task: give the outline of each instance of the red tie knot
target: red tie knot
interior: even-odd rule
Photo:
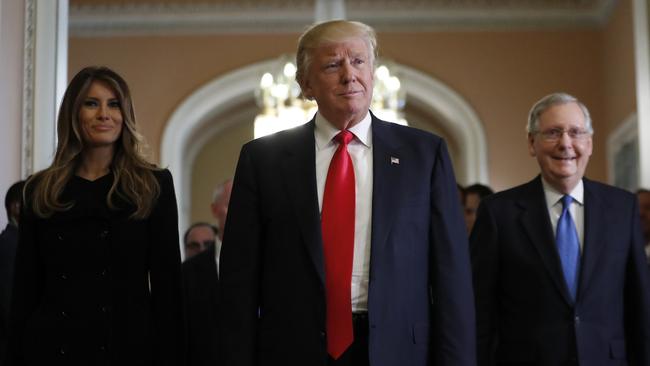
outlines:
[[[342,130],[337,134],[335,138],[339,144],[347,145],[354,137],[354,134],[352,133],[348,130]]]

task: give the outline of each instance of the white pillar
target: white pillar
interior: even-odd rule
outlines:
[[[634,31],[635,45],[637,100],[639,151],[639,186],[647,188],[650,187],[650,49],[649,30],[650,8],[648,7],[647,0],[633,0]]]
[[[52,160],[56,145],[56,121],[57,113],[67,82],[68,4],[68,0],[26,0],[26,23],[25,39],[26,45],[24,82],[25,86],[23,95],[24,101],[23,121],[24,127],[23,142],[24,146],[23,165],[23,174],[27,175],[49,166]]]

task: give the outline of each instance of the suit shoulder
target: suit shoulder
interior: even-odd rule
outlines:
[[[172,175],[170,171],[166,168],[158,169],[159,168],[156,168],[152,169],[154,176],[158,181],[158,182],[162,184],[162,183],[171,182],[172,180]]]
[[[481,200],[481,204],[493,206],[498,206],[506,204],[509,202],[515,202],[520,200],[523,198],[530,198],[531,196],[539,193],[536,189],[535,180],[529,182],[500,191],[490,195]]]
[[[585,188],[594,190],[596,192],[601,192],[611,194],[634,197],[634,194],[624,189],[607,184],[601,182],[590,180],[585,178],[584,181]]]
[[[603,183],[586,179],[584,179],[585,192],[591,194],[596,198],[609,203],[612,205],[621,204],[625,204],[627,205],[636,203],[637,199],[635,194],[623,189]]]
[[[242,151],[261,151],[265,153],[281,149],[286,145],[309,136],[313,137],[313,123],[308,123],[293,128],[277,132],[273,134],[251,140],[243,145]]]
[[[394,136],[423,140],[427,140],[433,142],[439,142],[443,140],[441,137],[431,132],[419,129],[414,127],[401,125],[396,123],[389,122],[374,118],[373,123],[377,124],[378,128],[387,130],[391,134]]]

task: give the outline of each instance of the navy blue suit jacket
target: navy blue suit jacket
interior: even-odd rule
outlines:
[[[373,184],[369,299],[369,358],[373,366],[475,365],[475,321],[467,236],[461,214],[454,176],[444,141],[438,137],[422,131],[381,121],[372,116]],[[326,359],[324,268],[315,166],[314,120],[305,125],[248,143],[242,149],[235,176],[221,257],[222,365],[325,365]]]
[[[482,201],[470,240],[471,245],[477,312],[479,365],[538,365],[551,366],[574,364],[590,366],[621,365],[650,366],[650,290],[641,234],[636,196],[620,189],[584,179],[584,238],[577,296],[574,304],[569,294],[564,279],[546,203],[541,178],[537,177],[531,182],[491,196]]]

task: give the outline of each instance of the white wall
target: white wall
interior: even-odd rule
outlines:
[[[4,229],[7,222],[6,213],[4,207],[4,198],[7,190],[11,184],[21,178],[21,148],[22,92],[24,25],[24,1],[9,1],[1,0],[0,5],[0,135],[0,194],[2,205],[0,216],[0,229]]]

